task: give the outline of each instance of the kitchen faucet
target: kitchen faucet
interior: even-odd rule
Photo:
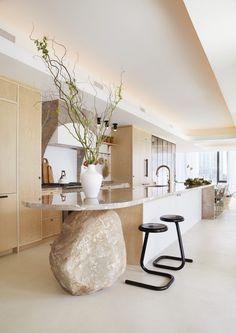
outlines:
[[[168,192],[170,192],[170,184],[171,186],[170,177],[171,177],[170,168],[166,165],[161,165],[157,168],[156,173],[157,179],[158,177],[158,173],[160,169],[165,168],[167,169],[168,173],[168,183],[167,181],[168,185]]]

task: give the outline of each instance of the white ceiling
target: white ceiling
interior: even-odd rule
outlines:
[[[206,54],[224,98],[233,119],[235,126],[236,124],[236,96],[235,92],[236,74],[236,38],[235,34],[236,26],[236,0],[216,0],[200,0],[196,1],[192,0],[184,0],[187,9],[202,46]]]
[[[129,114],[120,114],[120,123],[139,117],[141,107],[146,110],[143,125],[148,121],[152,127],[159,123],[171,132],[184,134],[193,139],[227,139],[236,137],[235,123],[236,101],[234,90],[236,78],[234,65],[236,49],[230,43],[233,39],[233,22],[236,15],[235,1],[231,0],[218,0],[216,5],[214,0],[182,0],[122,0],[118,1],[106,0],[70,0],[64,1],[52,0],[48,1],[42,0],[0,0],[0,27],[16,35],[16,45],[32,52],[33,46],[28,37],[34,24],[34,35],[39,38],[44,33],[66,45],[70,54],[79,53],[79,66],[98,80],[108,82],[118,82],[121,70],[125,69],[125,101],[138,107]]]

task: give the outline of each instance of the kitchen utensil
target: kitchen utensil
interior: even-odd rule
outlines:
[[[48,172],[48,182],[50,183],[54,183],[54,180],[52,168],[49,164],[47,168]]]
[[[104,178],[108,177],[109,175],[109,164],[107,159],[105,159],[104,164],[102,171],[102,174]]]
[[[48,168],[49,164],[47,159],[45,158],[43,158],[42,163],[42,182],[43,184],[47,184],[49,182],[48,173]]]
[[[104,163],[104,158],[101,157],[98,159],[98,163],[101,165],[105,164]]]
[[[66,178],[66,174],[65,170],[62,170],[61,173],[61,175],[58,182],[61,184],[66,183],[67,182]]]

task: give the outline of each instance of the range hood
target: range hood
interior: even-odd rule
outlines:
[[[59,100],[55,100],[51,101],[43,102],[42,109],[42,156],[44,156],[45,151],[48,144],[51,145],[60,146],[70,148],[82,149],[80,144],[68,131],[62,124],[66,124],[70,123],[70,119],[66,111],[63,103]],[[68,125],[73,130],[72,124]],[[56,112],[59,108],[62,112]]]
[[[81,148],[82,150],[82,147],[80,143],[74,138],[65,126],[61,125],[55,129],[55,130],[49,142],[48,143],[49,145],[60,146],[64,146],[70,148],[77,148],[75,149]],[[74,131],[72,123],[67,124],[67,126],[70,130],[73,134],[74,132]]]

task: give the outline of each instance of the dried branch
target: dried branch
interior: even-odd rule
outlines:
[[[74,138],[84,147],[85,157],[87,164],[93,164],[97,162],[99,153],[99,149],[103,141],[105,135],[106,129],[104,122],[106,119],[110,122],[113,113],[122,99],[122,92],[123,84],[122,79],[123,71],[121,74],[121,78],[119,86],[114,90],[108,89],[108,96],[105,108],[99,116],[96,104],[97,91],[89,78],[89,81],[94,91],[93,109],[90,111],[85,110],[85,100],[83,91],[78,86],[78,82],[76,82],[74,69],[73,67],[72,75],[65,64],[67,50],[65,46],[57,42],[53,39],[49,40],[45,35],[41,40],[32,38],[32,32],[30,38],[36,46],[41,58],[42,58],[53,79],[55,86],[58,90],[59,98],[64,102],[66,110],[70,120],[73,125],[74,132],[72,132],[66,124],[63,124]],[[98,115],[102,120],[100,128],[97,128],[97,119]],[[56,50],[59,47],[62,51],[62,55],[58,57]]]

